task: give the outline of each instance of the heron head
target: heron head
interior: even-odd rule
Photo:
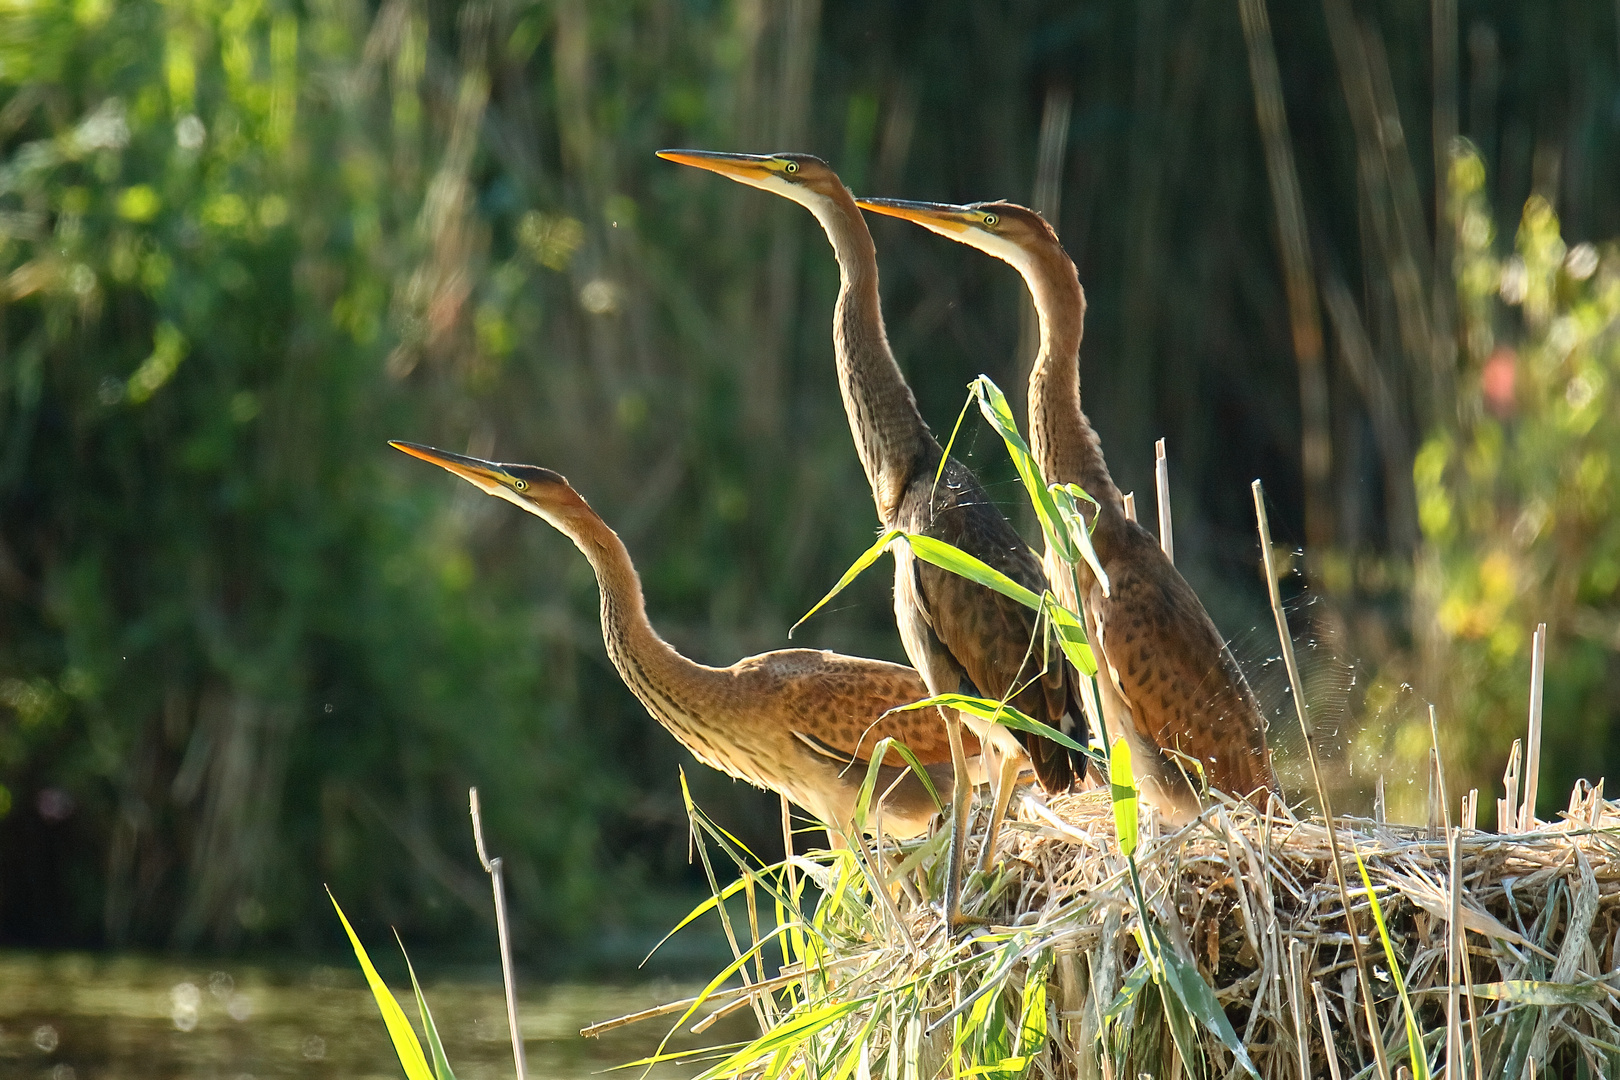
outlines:
[[[486,493],[505,500],[558,526],[579,511],[588,509],[584,501],[561,474],[545,468],[521,464],[497,463],[413,443],[391,440],[390,445],[407,454],[435,464],[464,479]]]
[[[842,182],[826,162],[812,155],[796,153],[760,155],[691,150],[662,150],[657,152],[661,158],[717,173],[742,183],[774,193],[811,207],[823,200],[835,198],[844,191]]]
[[[855,200],[862,209],[911,221],[943,236],[979,249],[1023,270],[1037,260],[1062,252],[1061,245],[1053,229],[1039,213],[1014,203],[998,201],[958,205],[890,199],[863,199]]]

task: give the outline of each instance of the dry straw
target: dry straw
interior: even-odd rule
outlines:
[[[785,919],[803,922],[795,963],[750,990],[726,989],[671,1005],[687,1022],[709,1008],[731,1009],[757,994],[772,999],[778,1018],[759,1053],[728,1047],[715,1075],[759,1075],[785,1050],[778,1067],[807,1066],[807,1075],[837,1076],[839,1062],[867,1060],[868,1076],[947,1076],[974,1065],[1002,1075],[1045,1077],[1234,1076],[1233,1059],[1207,1031],[1198,1031],[1191,1062],[1178,1049],[1162,999],[1144,972],[1140,921],[1106,797],[1087,792],[1045,805],[1026,797],[1005,831],[1000,871],[970,883],[967,907],[989,918],[987,926],[955,939],[945,934],[935,905],[915,903],[901,890],[893,901],[914,946],[894,932],[864,886],[872,880],[850,852],[795,862],[824,889],[817,909]],[[1559,822],[1512,835],[1457,829],[1451,840],[1427,837],[1425,829],[1340,818],[1337,844],[1361,853],[1424,1039],[1421,1059],[1458,1076],[1522,1076],[1533,1060],[1542,1075],[1620,1076],[1620,805],[1579,784]],[[1376,937],[1364,944],[1372,958],[1377,1034],[1368,1031],[1324,824],[1283,810],[1264,820],[1246,805],[1216,797],[1196,823],[1162,837],[1148,821],[1136,858],[1150,916],[1173,948],[1209,982],[1262,1077],[1373,1076],[1375,1043],[1396,1063],[1408,1060],[1404,1014]],[[899,872],[924,894],[939,884],[939,844],[915,841],[886,847]],[[1025,1014],[1032,974],[1044,986],[1044,1014],[1036,1025]],[[1370,928],[1373,908],[1365,888],[1350,889],[1357,925]],[[1453,964],[1466,964],[1474,991],[1450,995]],[[813,1029],[798,1039],[782,1033],[808,1018]],[[1018,1045],[1008,1032],[1040,1035],[1039,1045]],[[1466,953],[1458,956],[1452,928],[1459,925]]]
[[[964,907],[986,921],[965,935],[947,935],[939,915],[944,836],[815,853],[764,867],[688,802],[699,851],[713,883],[709,847],[732,859],[744,876],[722,894],[747,899],[749,943],[740,940],[722,902],[710,901],[725,922],[737,960],[700,995],[587,1029],[587,1033],[678,1011],[678,1025],[703,1031],[714,1016],[752,1005],[762,1022],[759,1040],[700,1052],[709,1076],[870,1077],[988,1076],[1057,1078],[1228,1077],[1245,1071],[1192,997],[1171,990],[1177,972],[1195,971],[1209,986],[1258,1075],[1269,1080],[1411,1074],[1420,1077],[1620,1076],[1620,802],[1603,799],[1603,786],[1578,781],[1556,823],[1540,822],[1511,768],[1499,834],[1478,831],[1471,808],[1453,828],[1443,772],[1435,776],[1445,831],[1368,819],[1306,817],[1278,804],[1267,816],[1215,793],[1196,822],[1165,835],[1147,815],[1135,855],[1140,899],[1116,837],[1114,809],[1105,791],[1015,802],[995,874],[969,880]],[[776,926],[762,936],[756,896],[774,903]],[[761,966],[771,942],[779,942],[785,963],[773,973]],[[978,805],[970,846],[982,835],[987,806]],[[1346,883],[1334,871],[1347,858],[1358,872]]]

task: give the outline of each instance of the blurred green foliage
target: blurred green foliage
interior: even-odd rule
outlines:
[[[0,0],[0,941],[205,946],[333,943],[318,883],[424,940],[461,941],[488,898],[466,834],[465,789],[476,781],[532,960],[562,939],[627,953],[626,930],[665,923],[676,892],[695,889],[674,769],[688,759],[623,690],[602,653],[590,570],[551,530],[387,449],[391,436],[561,469],[620,532],[643,568],[654,623],[686,653],[722,664],[770,647],[872,538],[873,519],[834,386],[827,328],[838,275],[815,224],[798,208],[653,159],[658,146],[809,150],[827,156],[858,191],[923,198],[1044,200],[1089,289],[1085,395],[1122,488],[1150,492],[1152,438],[1170,435],[1179,563],[1229,633],[1263,617],[1247,481],[1264,476],[1281,538],[1301,532],[1298,395],[1242,32],[1230,0],[869,5],[816,0]],[[1386,1],[1356,7],[1389,146],[1412,159],[1372,184],[1316,7],[1272,4],[1281,75],[1311,229],[1323,266],[1354,282],[1368,350],[1389,375],[1405,444],[1378,441],[1366,390],[1331,353],[1335,548],[1321,583],[1351,629],[1347,646],[1385,676],[1442,695],[1416,655],[1455,649],[1469,700],[1446,710],[1476,771],[1501,754],[1529,622],[1556,624],[1547,732],[1593,773],[1615,760],[1613,604],[1601,595],[1615,558],[1599,458],[1613,453],[1613,333],[1599,330],[1607,263],[1578,280],[1547,216],[1525,227],[1525,300],[1500,307],[1502,243],[1462,227],[1464,324],[1456,424],[1413,405],[1409,289],[1449,290],[1446,266],[1375,243],[1394,190],[1426,229],[1429,11]],[[1511,220],[1532,194],[1557,207],[1567,236],[1620,236],[1620,94],[1611,3],[1570,0],[1555,19],[1506,0],[1461,5],[1461,124],[1494,172],[1468,190],[1475,217]],[[892,339],[929,419],[948,426],[973,375],[990,373],[1020,408],[1029,345],[1023,286],[1007,268],[898,223],[875,223]],[[874,577],[808,625],[799,640],[898,659],[886,590]],[[695,800],[764,851],[776,845],[775,801],[694,768]],[[1520,393],[1510,417],[1480,411],[1477,378],[1501,343],[1513,348]],[[998,439],[980,430],[959,444],[1010,506],[1020,497]],[[1425,509],[1422,549],[1387,510],[1402,492]],[[1508,565],[1509,599],[1481,608],[1496,569]],[[1528,543],[1513,532],[1533,507],[1547,516]],[[1501,464],[1474,472],[1495,428]]]
[[[1482,767],[1501,764],[1513,739],[1525,735],[1532,630],[1541,621],[1549,625],[1546,708],[1560,719],[1548,735],[1548,797],[1554,809],[1576,776],[1590,776],[1592,750],[1601,751],[1612,723],[1617,682],[1612,659],[1620,641],[1620,524],[1614,463],[1620,459],[1620,245],[1566,244],[1554,209],[1538,195],[1527,202],[1510,253],[1500,251],[1485,188],[1485,165],[1471,148],[1462,148],[1451,163],[1450,194],[1459,242],[1457,284],[1465,353],[1454,426],[1432,433],[1416,454],[1414,474],[1424,545],[1418,561],[1416,607],[1437,680],[1453,715],[1466,718],[1450,751],[1477,770],[1470,778],[1490,783]]]

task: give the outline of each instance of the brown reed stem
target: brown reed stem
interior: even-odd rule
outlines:
[[[1527,746],[1523,779],[1524,799],[1523,810],[1519,820],[1519,832],[1533,831],[1537,820],[1535,815],[1541,754],[1542,714],[1547,623],[1539,623],[1534,633],[1532,644],[1532,663]]]
[[[1317,1008],[1319,1022],[1322,1030],[1326,1055],[1332,1080],[1342,1080],[1337,1051],[1333,1039],[1333,1030],[1324,993],[1318,981],[1312,981],[1311,988]]]
[[[526,1059],[517,1013],[515,982],[511,953],[508,917],[504,892],[503,864],[499,857],[491,858],[487,854],[482,831],[480,802],[477,788],[469,788],[469,807],[477,853],[483,867],[491,877],[508,1022],[514,1057],[517,1080],[526,1080]]]
[[[1347,886],[1334,817],[1327,788],[1323,780],[1312,726],[1307,714],[1302,682],[1285,614],[1282,607],[1272,551],[1270,530],[1265,506],[1262,482],[1256,478],[1252,486],[1269,597],[1279,636],[1296,712],[1305,742],[1314,783],[1323,813],[1335,878],[1350,938],[1359,981],[1361,998],[1372,1040],[1377,1072],[1381,1080],[1389,1080],[1388,1064],[1371,996],[1372,985]]]

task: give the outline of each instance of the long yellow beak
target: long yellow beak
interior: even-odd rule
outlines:
[[[894,199],[877,199],[857,198],[856,203],[862,209],[889,216],[900,218],[941,231],[964,232],[977,223],[977,218],[972,210],[956,205]]]
[[[774,159],[769,156],[692,150],[659,150],[657,156],[667,160],[717,173],[730,178],[746,182],[763,180],[775,174],[770,164]]]
[[[491,493],[492,488],[505,488],[510,479],[505,470],[495,463],[426,446],[402,441],[390,440],[389,445],[409,455],[439,466]]]

